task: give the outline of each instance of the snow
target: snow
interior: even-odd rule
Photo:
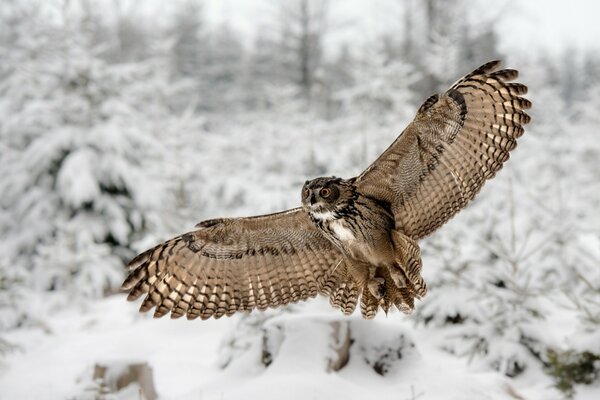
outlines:
[[[100,194],[97,179],[94,177],[91,165],[95,163],[90,159],[94,157],[92,152],[86,149],[82,149],[71,153],[64,159],[62,167],[57,177],[57,188],[61,193],[64,201],[75,208],[79,207],[84,204],[90,202]]]
[[[600,146],[597,131],[600,102],[600,60],[595,53],[572,49],[552,58],[536,47],[525,55],[513,50],[503,30],[513,14],[488,16],[478,23],[453,16],[465,13],[466,2],[452,2],[453,9],[439,9],[436,1],[427,17],[421,2],[398,3],[393,25],[371,39],[350,22],[336,51],[323,51],[340,21],[336,12],[308,16],[319,19],[303,34],[301,21],[275,3],[261,17],[273,22],[257,31],[254,46],[245,46],[234,21],[215,27],[203,18],[203,6],[195,0],[174,2],[159,13],[133,3],[51,2],[8,1],[0,3],[0,280],[0,399],[139,398],[140,381],[112,394],[93,378],[95,365],[107,365],[110,378],[118,377],[132,363],[148,363],[161,399],[313,398],[478,399],[563,399],[550,372],[548,354],[600,354]],[[321,298],[286,308],[214,321],[156,320],[142,314],[117,291],[132,256],[209,218],[254,215],[298,207],[304,180],[320,176],[356,177],[395,139],[425,98],[492,57],[504,59],[506,67],[518,68],[530,91],[532,121],[507,164],[468,207],[420,244],[429,291],[410,316],[394,313],[378,315],[374,321],[362,321],[358,312],[347,318]],[[587,384],[575,383],[575,399],[600,398],[599,379]],[[297,61],[304,54],[308,43],[309,74],[304,77]]]
[[[91,375],[90,369],[96,363],[117,364],[145,361],[152,365],[156,388],[161,399],[200,398],[240,399],[245,398],[343,398],[357,399],[371,396],[374,392],[384,398],[428,398],[462,399],[466,398],[507,399],[507,387],[512,385],[518,393],[521,388],[495,372],[478,369],[436,348],[434,338],[429,331],[415,328],[409,319],[398,313],[372,321],[364,321],[357,315],[347,319],[328,309],[324,301],[307,309],[301,306],[295,314],[275,316],[264,327],[272,331],[283,324],[286,337],[272,336],[281,342],[269,346],[279,348],[268,368],[261,364],[261,347],[259,343],[249,348],[225,369],[218,368],[219,349],[226,332],[236,323],[235,319],[210,320],[200,323],[183,320],[154,319],[137,314],[134,306],[125,302],[124,296],[115,296],[77,309],[69,309],[56,314],[45,326],[45,333],[37,329],[22,330],[5,338],[23,348],[4,358],[0,380],[3,398],[71,398],[84,395]],[[353,344],[348,364],[339,372],[326,372],[327,359],[332,350],[329,346],[332,321],[352,325]],[[405,343],[401,359],[390,360],[390,368],[385,376],[378,375],[369,364],[369,358],[374,359],[389,346],[398,346],[398,337],[404,337]],[[23,376],[28,376],[27,384],[23,384]]]
[[[182,329],[183,321],[155,320],[135,314],[135,307],[122,307],[124,296],[116,296],[110,299],[90,305],[85,311],[85,317],[81,318],[82,310],[69,310],[61,313],[45,327],[48,335],[36,330],[26,330],[6,339],[15,342],[28,350],[12,354],[3,361],[12,367],[1,379],[2,395],[8,398],[69,398],[81,393],[86,382],[82,375],[97,362],[115,360],[119,362],[141,360],[150,362],[156,375],[157,390],[161,393],[170,393],[173,397],[191,390],[190,385],[211,374],[216,355],[210,356],[210,349],[218,347],[220,333],[230,321],[216,321],[191,329]],[[24,385],[21,378],[29,376],[29,384]],[[197,356],[206,353],[206,358]]]

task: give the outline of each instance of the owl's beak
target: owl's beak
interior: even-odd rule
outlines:
[[[316,198],[314,192],[311,192],[310,197],[310,204],[311,206],[315,204],[316,202]]]

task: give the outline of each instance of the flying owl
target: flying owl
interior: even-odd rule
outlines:
[[[532,105],[523,96],[528,88],[520,83],[508,83],[518,76],[517,70],[499,69],[500,61],[492,61],[478,68],[455,83],[444,93],[430,96],[418,110],[414,119],[394,142],[361,175],[349,179],[322,177],[305,182],[301,194],[301,207],[273,214],[241,218],[220,218],[200,222],[194,230],[157,245],[134,258],[128,265],[129,274],[122,286],[130,301],[146,294],[139,311],[145,312],[156,306],[154,317],[160,317],[170,312],[173,319],[186,315],[188,319],[230,316],[239,311],[262,310],[304,300],[322,294],[329,296],[331,305],[350,315],[360,301],[362,317],[372,319],[380,308],[387,312],[393,306],[406,313],[413,311],[415,299],[426,295],[427,287],[421,275],[422,262],[417,241],[433,232],[461,210],[479,191],[486,180],[492,178],[509,157],[530,118],[524,111]]]

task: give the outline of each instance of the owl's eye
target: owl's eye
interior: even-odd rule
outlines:
[[[309,189],[308,188],[304,188],[303,192],[303,196],[304,198],[308,197],[309,193]]]
[[[326,198],[330,196],[331,194],[331,190],[328,188],[322,188],[319,193],[321,197]]]

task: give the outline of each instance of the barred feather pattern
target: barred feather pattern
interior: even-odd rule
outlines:
[[[129,291],[128,300],[134,300],[146,294],[139,311],[145,312],[155,307],[154,316],[160,317],[170,312],[173,319],[186,315],[188,319],[229,316],[238,311],[262,310],[308,299],[320,293],[330,294],[322,283],[332,280],[331,273],[336,262],[341,259],[341,254],[313,225],[301,208],[265,216],[235,219],[212,220],[201,223],[198,230],[176,237],[140,254],[129,263],[129,275],[121,287]],[[346,310],[352,309],[348,294],[340,294],[335,302]]]
[[[398,259],[398,263],[393,266],[390,270],[393,279],[397,286],[401,288],[406,287],[413,297],[420,298],[426,295],[427,291],[427,287],[425,282],[421,275],[422,263],[419,246],[415,240],[397,231],[392,231],[392,238]]]
[[[322,285],[324,294],[329,295],[330,305],[341,310],[344,314],[349,315],[353,313],[358,302],[360,291],[357,284],[346,271],[345,262],[341,259],[327,277],[325,283]]]
[[[361,301],[360,308],[363,318],[368,319],[375,318],[380,308],[387,314],[394,305],[401,313],[410,314],[414,309],[414,300],[420,297],[411,286],[398,287],[391,275],[391,269],[385,267],[378,270],[378,277],[383,278],[385,290],[383,298],[377,298],[370,292],[366,286],[362,286],[360,300]]]
[[[457,82],[443,94],[431,96],[420,108],[414,120],[385,152],[357,178],[357,188],[363,193],[391,204],[396,221],[396,228],[414,239],[425,237],[441,226],[465,206],[479,192],[485,181],[493,177],[508,159],[530,118],[524,110],[531,108],[531,102],[521,96],[527,93],[527,86],[510,82],[518,77],[518,71],[511,69],[498,70],[501,62],[493,61],[483,65]]]

